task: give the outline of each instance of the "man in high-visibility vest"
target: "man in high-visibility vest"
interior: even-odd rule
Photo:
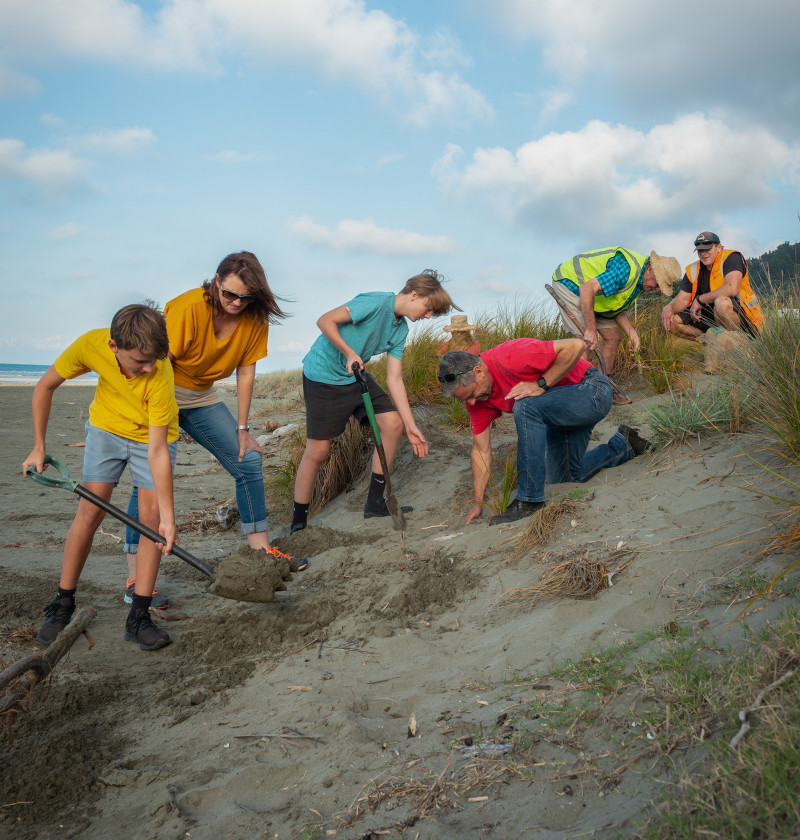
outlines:
[[[589,351],[597,350],[601,355],[608,375],[612,370],[623,331],[628,336],[632,350],[638,352],[641,345],[639,336],[630,321],[627,312],[641,292],[658,290],[670,297],[675,282],[681,278],[680,263],[673,257],[662,257],[652,250],[648,258],[627,248],[611,246],[580,254],[561,264],[553,274],[552,292],[559,306],[564,324],[572,334],[583,339],[585,346],[583,358],[589,359]],[[598,335],[603,339],[598,350]]]
[[[763,315],[750,285],[747,262],[740,251],[724,248],[717,234],[705,230],[696,237],[694,243],[699,261],[687,265],[678,294],[662,311],[662,324],[665,330],[686,339],[704,342],[704,334],[715,325],[730,331],[741,330],[752,336],[757,336],[764,323]]]

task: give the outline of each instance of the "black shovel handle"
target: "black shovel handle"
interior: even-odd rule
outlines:
[[[58,468],[61,475],[60,479],[53,479],[37,472],[34,466],[27,467],[27,475],[37,482],[46,486],[70,489],[82,498],[95,505],[155,543],[164,543],[164,537],[118,508],[92,492],[82,485],[73,481],[64,464],[54,457],[47,455],[44,463],[52,464]],[[210,578],[213,578],[213,568],[183,549],[178,545],[173,545],[170,552]]]

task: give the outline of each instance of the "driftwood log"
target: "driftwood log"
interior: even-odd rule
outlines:
[[[80,636],[87,632],[87,627],[97,614],[95,607],[87,607],[74,617],[67,627],[59,634],[54,642],[44,651],[27,656],[11,665],[0,673],[0,692],[11,686],[4,697],[0,700],[0,716],[10,717],[6,721],[9,731],[14,718],[26,709],[30,702],[30,695],[33,689],[40,681],[48,676]],[[10,683],[18,680],[12,687]]]

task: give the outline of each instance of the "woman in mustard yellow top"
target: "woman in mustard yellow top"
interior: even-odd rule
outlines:
[[[267,282],[264,270],[254,254],[244,251],[228,255],[219,265],[214,278],[168,302],[164,310],[175,382],[179,427],[215,456],[234,479],[242,530],[250,546],[297,563],[300,569],[308,567],[305,558],[290,558],[269,543],[262,466],[262,450],[250,432],[248,418],[254,385],[256,361],[266,356],[269,325],[285,317]],[[233,417],[214,388],[214,383],[231,375],[235,369],[237,385],[237,418]],[[129,577],[126,587],[126,602],[135,579],[135,555],[138,548],[138,533],[128,528],[125,549],[128,555]],[[135,517],[138,508],[135,489],[127,512]],[[165,603],[162,597],[157,599],[162,607]]]

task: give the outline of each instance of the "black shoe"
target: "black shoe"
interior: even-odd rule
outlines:
[[[73,598],[56,598],[44,609],[46,619],[35,638],[36,642],[48,646],[54,641],[59,633],[68,625],[75,610],[75,603]]]
[[[633,450],[635,456],[639,456],[652,449],[653,447],[652,443],[638,434],[638,429],[632,428],[625,425],[619,425],[618,432],[626,439]]]
[[[299,521],[295,522],[293,521],[290,527],[290,535],[296,532],[303,530],[307,527],[307,521]]]
[[[378,504],[372,504],[368,501],[364,507],[364,518],[367,519],[375,517],[388,517],[392,515],[386,503],[385,499],[381,497]],[[413,507],[404,505],[400,507],[402,512],[404,515],[413,511]]]
[[[148,610],[146,610],[134,618],[128,617],[124,637],[125,641],[137,641],[142,650],[156,650],[170,644],[171,640],[167,632],[153,623]]]
[[[546,502],[529,502],[520,500],[515,498],[509,504],[504,512],[491,517],[489,521],[489,525],[507,524],[529,516],[546,506]]]

